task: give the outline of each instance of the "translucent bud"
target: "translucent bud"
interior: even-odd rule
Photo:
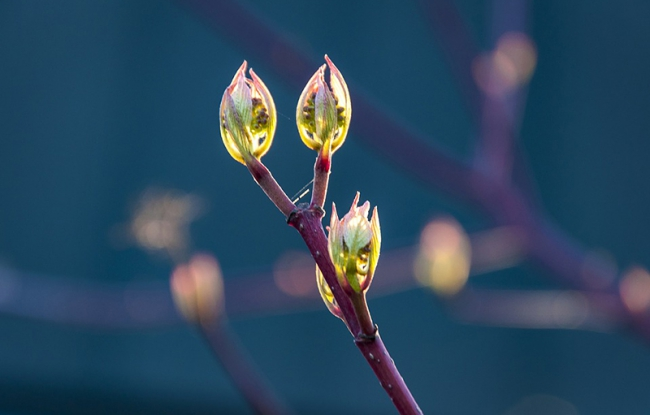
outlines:
[[[348,292],[360,293],[367,290],[371,283],[380,253],[381,241],[381,234],[378,215],[376,206],[373,211],[372,218],[368,220],[370,205],[367,200],[361,207],[357,206],[359,199],[359,193],[357,193],[349,212],[339,220],[335,205],[333,206],[328,238],[328,247],[331,258],[335,266],[340,284]]]
[[[340,72],[325,54],[326,65],[321,66],[311,78],[305,87],[298,102],[296,113],[297,125],[302,141],[310,148],[319,152],[325,145],[326,151],[335,152],[343,143],[346,137],[351,118],[351,108],[349,92],[346,84]],[[330,71],[329,84],[325,82],[324,72],[328,66]]]
[[[316,276],[318,289],[322,299],[330,312],[335,316],[345,321],[342,314],[341,310],[336,301],[330,287],[325,280],[318,266],[316,266]]]
[[[220,268],[218,262],[211,256],[204,253],[193,256],[189,263],[177,266],[173,272],[170,281],[171,291],[174,302],[180,313],[189,321],[194,322],[214,320],[223,312],[224,303],[223,282]]]
[[[248,70],[252,79],[247,79],[245,75],[247,64],[245,60],[224,92],[220,108],[221,135],[225,146],[231,156],[236,160],[243,164],[252,158],[260,159],[270,148],[276,128],[276,111],[272,96],[265,85],[252,69]]]

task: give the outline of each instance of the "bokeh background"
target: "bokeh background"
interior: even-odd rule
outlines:
[[[302,242],[251,179],[245,169],[227,156],[218,133],[218,108],[223,90],[245,58],[273,92],[279,115],[275,144],[264,160],[289,195],[310,181],[314,154],[301,143],[295,130],[295,105],[300,92],[236,41],[237,33],[225,33],[212,26],[192,1],[32,1],[0,1],[0,258],[4,275],[0,289],[0,305],[21,294],[20,279],[36,276],[46,282],[108,286],[134,283],[165,287],[173,266],[170,253],[139,247],[127,230],[144,195],[174,194],[193,206],[187,221],[187,251],[206,251],[219,258],[226,282],[267,271],[287,252],[305,252]],[[633,265],[648,266],[650,193],[648,189],[650,142],[650,3],[641,0],[574,2],[544,0],[528,3],[528,34],[536,46],[537,60],[521,119],[521,142],[540,198],[549,217],[587,248],[605,252],[622,272]],[[464,324],[439,299],[412,283],[402,290],[370,300],[371,311],[396,362],[425,413],[536,415],[647,414],[650,409],[650,350],[635,334],[613,331],[518,328]],[[126,330],[57,323],[6,312],[0,315],[0,414],[71,414],[252,413],[195,330],[179,322],[166,326]],[[464,157],[472,157],[479,135],[420,1],[307,2],[246,0],[242,7],[294,43],[316,63],[327,52],[343,73],[355,91],[362,91],[391,119]],[[351,341],[348,331],[317,301],[311,305],[231,316],[231,325],[252,359],[287,403],[301,414],[389,414],[395,411]],[[346,145],[336,154],[328,198],[346,209],[357,190],[380,209],[384,252],[418,243],[423,226],[439,215],[453,215],[469,233],[490,229],[491,223],[473,206],[426,187],[356,140],[354,118]],[[478,288],[560,289],[544,271],[525,263],[471,279]],[[473,40],[485,51],[494,47],[492,2],[457,0],[456,4]],[[30,304],[48,301],[46,283]]]

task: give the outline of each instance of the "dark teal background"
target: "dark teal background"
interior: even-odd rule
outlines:
[[[128,205],[151,185],[196,193],[208,202],[209,211],[191,227],[194,247],[217,255],[228,278],[238,271],[268,267],[286,250],[305,248],[242,167],[229,158],[220,141],[217,114],[222,93],[245,58],[272,91],[280,116],[275,142],[264,161],[290,195],[310,180],[314,154],[299,141],[293,120],[298,93],[284,85],[267,64],[254,59],[180,3],[135,1],[4,1],[0,1],[0,257],[3,263],[25,271],[106,282],[167,280],[171,265],[132,248],[118,251],[109,242],[111,228],[128,220]],[[611,251],[622,270],[633,264],[649,266],[650,234],[650,163],[650,3],[642,0],[573,2],[544,0],[531,3],[530,32],[538,47],[538,66],[531,84],[522,127],[522,140],[549,216],[585,246]],[[551,394],[572,403],[580,415],[644,415],[650,412],[650,350],[631,335],[557,330],[524,330],[461,325],[424,291],[414,290],[370,301],[372,313],[393,356],[425,413],[458,415],[503,414],[526,395]],[[0,316],[0,414],[249,413],[245,404],[194,331],[180,327],[139,332],[107,332],[71,328]],[[252,10],[315,57],[328,53],[348,80],[364,90],[393,117],[463,156],[471,156],[477,133],[429,25],[416,1],[302,2],[288,1],[249,1]],[[278,391],[300,414],[391,414],[394,409],[354,347],[344,326],[322,308],[318,311],[234,319],[233,328]],[[347,207],[357,190],[380,209],[384,249],[416,242],[422,226],[435,214],[452,213],[472,232],[489,226],[473,209],[423,187],[355,141],[354,115],[350,136],[335,158],[328,199]],[[494,287],[552,286],[541,271],[526,265],[484,277],[479,283]],[[489,2],[464,0],[457,3],[479,46],[489,48]]]

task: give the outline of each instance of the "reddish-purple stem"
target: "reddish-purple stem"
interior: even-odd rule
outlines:
[[[314,179],[312,197],[310,205],[313,207],[317,207],[324,208],[324,204],[326,197],[328,185],[331,166],[331,153],[324,154],[324,152],[320,151],[316,159],[314,167]]]
[[[353,336],[357,336],[361,331],[359,323],[356,317],[354,308],[352,303],[338,282],[334,266],[330,258],[328,248],[327,241],[322,224],[323,210],[317,207],[306,207],[300,204],[287,219],[288,224],[297,230],[305,242],[311,254],[322,273],[325,280],[330,287],[332,293],[340,308],[348,326]]]
[[[322,210],[314,208],[303,208],[299,206],[288,219],[288,223],[300,233],[333,293],[337,301],[350,330],[355,338],[355,343],[368,362],[381,384],[400,414],[416,415],[422,413],[390,356],[376,330],[370,336],[367,332],[371,330],[366,327],[362,328],[356,316],[354,306],[338,283],[334,266],[327,251],[327,240],[321,222]]]
[[[376,327],[372,320],[367,304],[365,292],[360,293],[355,293],[352,297],[352,301],[355,311],[357,318],[358,318],[361,332],[365,337],[373,337],[376,333]]]
[[[375,337],[370,341],[355,342],[357,346],[366,359],[382,386],[389,396],[394,405],[400,414],[411,414],[413,415],[422,414],[421,410],[414,399],[388,352],[378,332],[376,332]]]
[[[282,188],[278,184],[264,164],[255,158],[253,158],[245,164],[254,179],[279,210],[286,216],[287,218],[296,207],[292,201],[288,197]]]

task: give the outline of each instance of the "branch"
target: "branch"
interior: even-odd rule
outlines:
[[[527,234],[529,251],[532,260],[550,272],[556,280],[570,287],[580,288],[585,291],[595,291],[616,296],[621,302],[617,287],[597,287],[589,282],[590,278],[598,279],[598,269],[585,276],[582,269],[587,257],[587,252],[567,235],[544,217],[522,190],[512,185],[506,185],[450,155],[438,146],[432,145],[399,124],[364,97],[363,93],[351,87],[355,100],[355,132],[359,140],[377,152],[394,165],[420,181],[477,207],[497,225],[517,225]],[[215,29],[227,36],[248,53],[265,62],[289,85],[299,89],[299,79],[306,79],[309,74],[307,69],[317,64],[271,26],[254,15],[234,0],[225,0],[213,3],[206,0],[178,0],[194,10]],[[643,336],[646,341],[650,341],[650,318],[648,314],[637,315],[628,312],[623,315],[630,328]],[[462,73],[468,73],[468,65],[462,65]],[[449,11],[454,6],[450,3],[446,3]],[[457,30],[452,23],[447,27]]]
[[[273,392],[270,386],[261,377],[257,370],[251,365],[250,360],[244,353],[244,349],[231,332],[225,320],[222,318],[216,321],[202,322],[198,324],[199,330],[236,387],[256,412],[261,415],[280,415],[292,413],[278,398]]]
[[[345,321],[354,337],[355,344],[361,352],[400,414],[405,415],[413,415],[422,414],[420,409],[394,363],[381,339],[377,330],[372,333],[368,333],[359,321],[349,297],[345,294],[337,280],[336,272],[327,250],[327,238],[321,225],[322,210],[311,208],[298,208],[289,218],[288,223],[300,233],[333,293],[340,308]]]

